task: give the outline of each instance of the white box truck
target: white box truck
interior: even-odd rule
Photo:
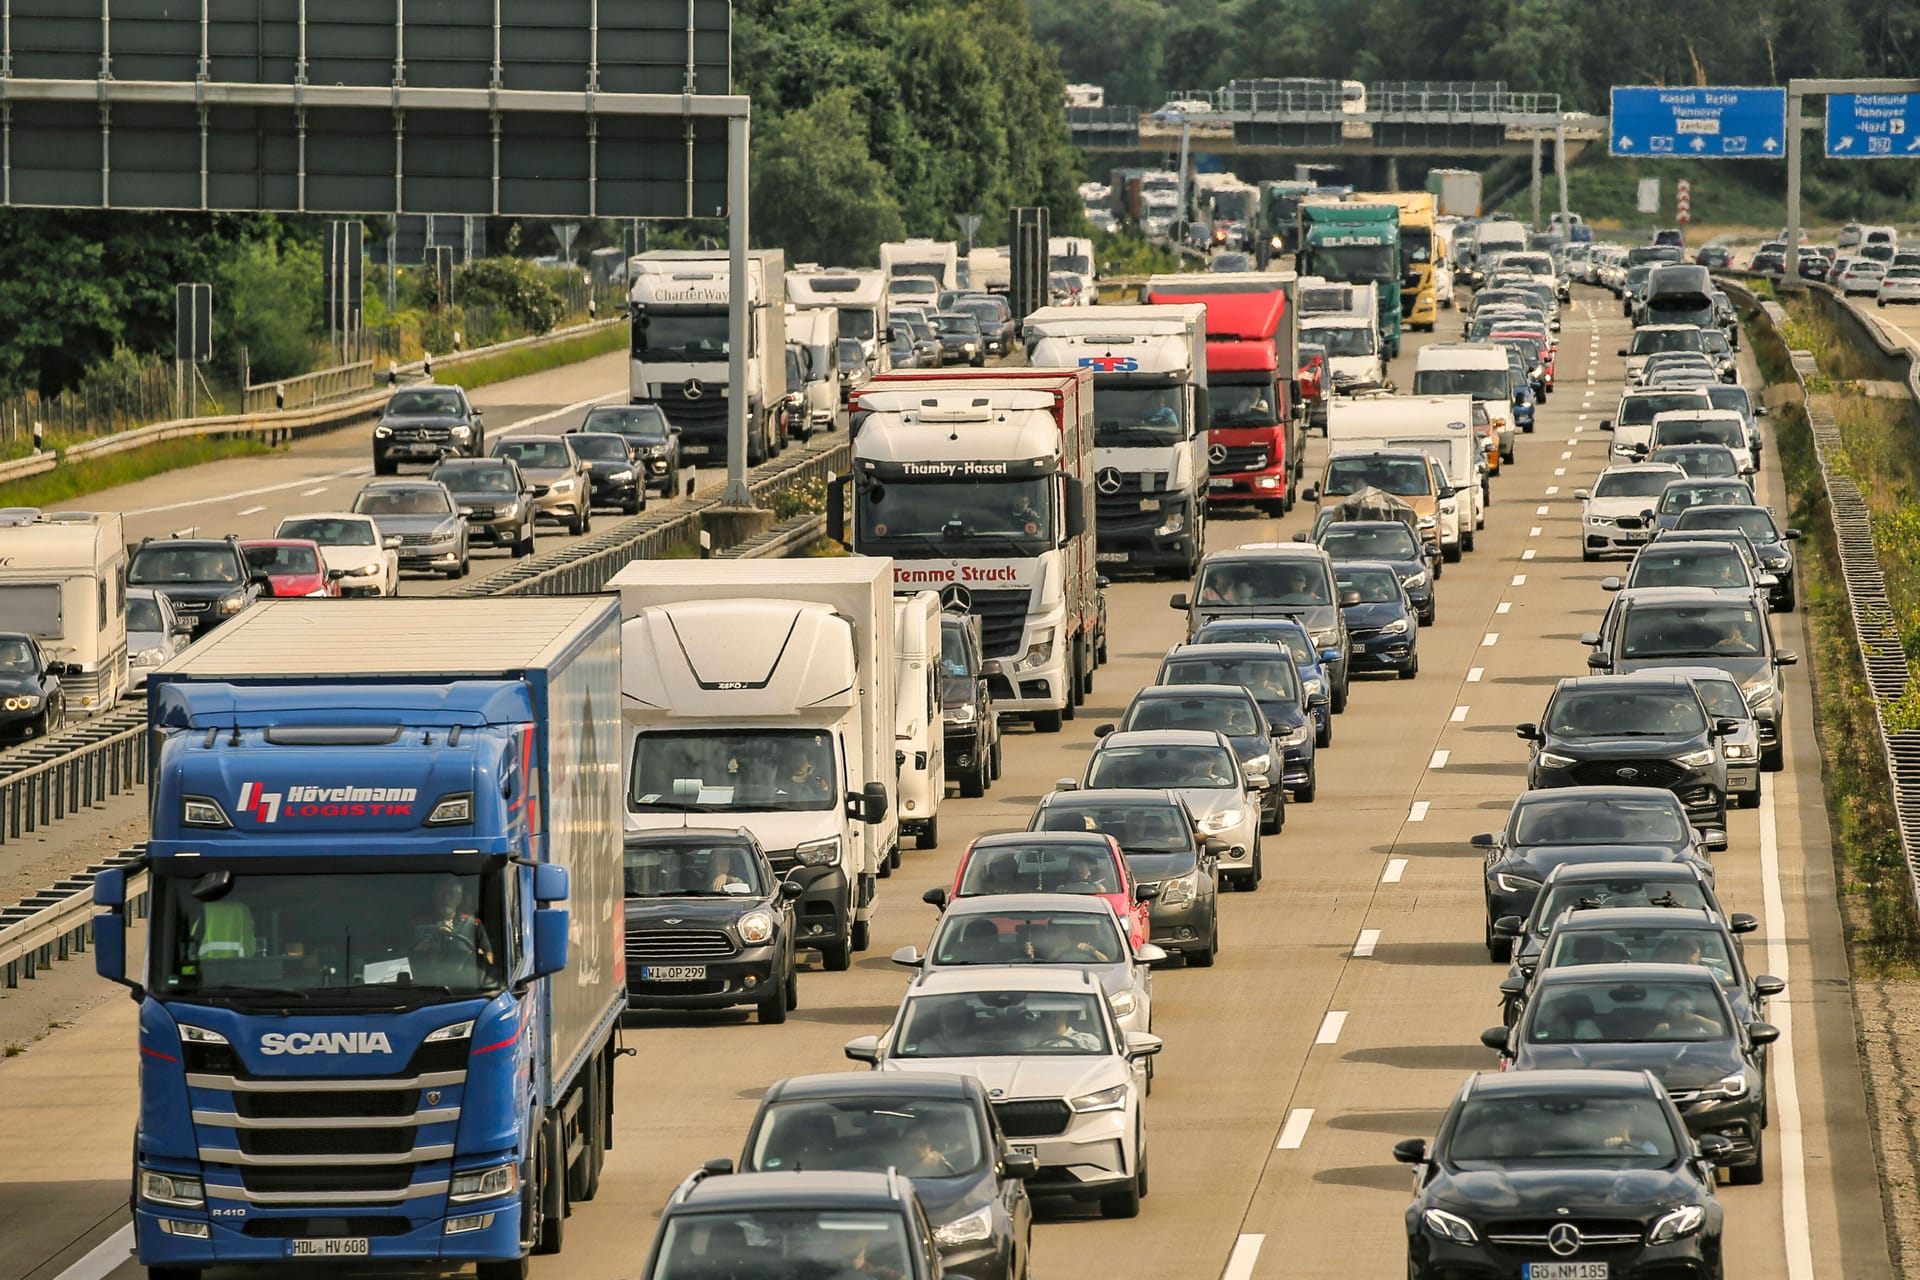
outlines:
[[[65,665],[61,680],[68,713],[93,714],[113,706],[127,689],[129,675],[126,620],[127,556],[120,513],[46,512],[22,508],[0,516],[0,630],[22,632],[36,639],[51,661]]]
[[[643,253],[630,260],[631,371],[630,392],[632,403],[655,403],[681,432],[681,458],[700,466],[724,466],[729,453],[731,261],[725,252],[669,250]],[[775,416],[786,393],[785,281],[783,250],[750,250],[748,261],[749,336],[746,379],[749,411],[747,465],[757,466],[778,449]]]
[[[1474,530],[1484,527],[1485,515],[1480,470],[1485,458],[1473,428],[1473,398],[1467,395],[1376,395],[1343,398],[1330,405],[1327,444],[1329,454],[1418,448],[1436,460],[1444,470],[1454,496],[1439,498],[1436,515],[1443,555],[1451,562],[1474,547]]]
[[[868,944],[878,881],[899,859],[895,751],[893,563],[888,557],[853,557],[786,560],[637,560],[608,583],[621,598],[623,754],[627,769],[626,824],[630,831],[737,823],[760,839],[777,873],[803,886],[796,904],[798,944],[818,950],[827,969],[844,970]]]
[[[944,757],[944,724],[937,671],[941,633],[942,602],[937,592],[925,590],[894,597],[896,632],[895,661],[895,760],[898,767],[898,812],[902,839],[913,834],[918,849],[932,849],[938,846],[938,817],[947,784]]]
[[[933,279],[937,284],[937,292],[958,288],[959,245],[955,242],[916,238],[900,242],[887,242],[880,245],[881,274],[890,282],[903,277],[924,277]]]
[[[888,352],[887,277],[876,269],[817,268],[789,270],[786,276],[788,299],[800,309],[830,309],[838,314],[838,336],[859,340],[870,373],[878,375],[890,367]]]

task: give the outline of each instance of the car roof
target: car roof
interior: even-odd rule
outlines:
[[[1154,729],[1116,732],[1101,740],[1095,751],[1115,746],[1138,747],[1206,746],[1225,747],[1224,737],[1215,730]],[[1268,653],[1260,656],[1272,656]]]
[[[913,980],[912,988],[915,994],[937,994],[976,991],[1019,991],[1055,993],[1098,992],[1102,989],[1099,980],[1083,968],[1023,965],[985,967],[949,967],[924,970]]]
[[[1236,560],[1285,559],[1312,559],[1323,563],[1329,560],[1324,549],[1313,543],[1252,543],[1225,550],[1210,552],[1205,558],[1205,562]]]
[[[142,540],[135,550],[136,554],[148,547],[178,547],[207,549],[216,548],[225,549],[235,546],[239,540],[224,538],[205,538],[150,537]]]
[[[1683,861],[1664,862],[1656,861],[1613,861],[1609,862],[1564,862],[1557,865],[1548,873],[1547,881],[1579,881],[1637,877],[1663,880],[1701,882],[1700,872],[1692,863]]]
[[[1249,699],[1251,695],[1245,685],[1218,683],[1204,684],[1146,685],[1135,692],[1134,699],[1169,700],[1188,697]],[[1271,651],[1275,646],[1261,644],[1260,650]]]
[[[1085,845],[1096,845],[1105,850],[1111,851],[1110,837],[1101,832],[1022,831],[1008,831],[979,836],[968,847],[968,852],[979,849],[1003,847],[1029,847],[1036,844],[1056,844],[1064,846]]]
[[[1663,606],[1714,605],[1723,606],[1730,604],[1728,596],[1712,588],[1679,586],[1631,587],[1620,594],[1623,607],[1652,605]]]
[[[1559,681],[1556,692],[1564,691],[1660,687],[1690,687],[1690,683],[1682,677],[1636,672],[1630,673],[1565,677]],[[1707,593],[1708,599],[1717,604],[1728,604],[1728,597]]]
[[[1635,462],[1633,463],[1615,463],[1605,467],[1598,478],[1602,479],[1610,475],[1622,474],[1666,473],[1673,475],[1677,478],[1686,478],[1684,470],[1674,463]]]
[[[922,1097],[964,1099],[984,1096],[984,1087],[976,1077],[948,1072],[892,1072],[846,1071],[786,1077],[768,1088],[763,1102],[783,1102],[821,1098],[882,1098]],[[1047,895],[1056,899],[1064,895]]]
[[[1335,529],[1384,530],[1398,530],[1411,533],[1404,521],[1394,520],[1336,520],[1328,523],[1320,532],[1321,537]]]
[[[912,1193],[903,1176],[893,1173],[842,1171],[784,1171],[734,1173],[721,1176],[698,1176],[683,1186],[665,1212],[706,1212],[730,1209],[803,1208],[839,1207],[901,1211]]]
[[[1098,914],[1113,918],[1115,908],[1104,896],[1094,895],[1050,893],[1021,893],[967,896],[959,898],[950,903],[943,913],[942,923],[960,915],[983,915],[1021,911],[1041,911],[1053,914],[1072,913]]]
[[[410,477],[397,479],[376,479],[366,481],[362,486],[361,492],[376,490],[384,491],[414,489],[429,489],[439,491],[445,491],[445,485],[428,477]]]
[[[1183,803],[1176,790],[1148,788],[1117,788],[1076,788],[1069,790],[1055,790],[1043,795],[1038,803],[1042,807],[1083,802],[1142,807],[1159,806],[1178,806]]]
[[[267,537],[240,539],[241,548],[268,547],[317,547],[316,543],[310,539],[294,538]]]
[[[1654,1095],[1659,1089],[1650,1073],[1639,1071],[1588,1069],[1541,1070],[1477,1072],[1463,1085],[1462,1096],[1517,1097],[1532,1094],[1576,1094],[1582,1096],[1643,1094]]]
[[[1630,981],[1635,979],[1672,981],[1687,980],[1718,984],[1711,974],[1699,965],[1649,962],[1621,962],[1608,964],[1552,967],[1538,970],[1535,981],[1537,985],[1547,985],[1585,982]],[[1697,919],[1701,913],[1690,912]]]
[[[366,513],[341,510],[341,511],[304,512],[287,515],[281,518],[279,523],[284,524],[293,521],[338,520],[372,523],[374,518]]]
[[[565,434],[526,434],[516,433],[515,435],[499,440],[496,444],[503,444],[515,442],[524,443],[565,443]]]
[[[1737,683],[1734,677],[1723,668],[1701,665],[1672,664],[1640,669],[1641,673],[1656,674],[1671,674],[1685,677],[1690,680],[1716,680]]]
[[[1710,912],[1701,909],[1644,907],[1591,909],[1563,915],[1554,925],[1554,930],[1573,932],[1611,927],[1676,929],[1697,928],[1726,933],[1726,925]]]
[[[1233,641],[1201,641],[1179,643],[1169,649],[1161,661],[1182,657],[1268,659],[1275,657],[1275,650],[1281,647],[1265,642]],[[1207,685],[1202,687],[1212,688],[1220,686]]]

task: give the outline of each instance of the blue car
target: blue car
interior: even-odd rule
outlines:
[[[1163,658],[1156,685],[1207,684],[1238,685],[1249,689],[1274,730],[1274,740],[1283,752],[1283,785],[1293,802],[1313,803],[1317,789],[1315,724],[1307,710],[1296,664],[1270,644],[1189,643],[1175,646]]]
[[[1319,533],[1318,540],[1338,569],[1342,564],[1359,561],[1388,563],[1393,568],[1422,626],[1431,625],[1437,617],[1437,604],[1431,568],[1422,545],[1405,524],[1395,521],[1336,521],[1328,524]]]
[[[1395,565],[1381,561],[1348,561],[1335,564],[1336,584],[1351,639],[1353,670],[1393,671],[1402,679],[1414,679],[1418,673],[1417,639],[1419,623]]]
[[[1324,748],[1331,745],[1333,716],[1330,695],[1333,680],[1326,666],[1340,657],[1337,650],[1316,651],[1306,625],[1295,617],[1222,618],[1205,624],[1192,637],[1195,643],[1273,643],[1285,646],[1294,659],[1303,690],[1316,727],[1315,746]]]

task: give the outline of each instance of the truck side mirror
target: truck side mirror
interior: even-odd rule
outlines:
[[[1078,484],[1070,483],[1065,487],[1065,519],[1066,533],[1068,537],[1078,537],[1086,532],[1086,515],[1083,489]]]
[[[883,820],[888,812],[889,798],[885,784],[878,782],[870,782],[865,784],[858,798],[858,812],[850,812],[850,816],[869,825],[876,824]]]
[[[570,896],[570,874],[567,868],[554,864],[541,864],[534,868],[534,899],[540,903],[566,902]]]
[[[567,966],[569,958],[569,941],[570,913],[566,908],[539,908],[534,913],[533,958],[533,976],[539,978],[562,972]]]
[[[826,504],[827,537],[842,546],[849,546],[846,534],[846,505],[850,498],[850,476],[838,476],[829,481]]]
[[[95,906],[108,909],[93,917],[92,926],[96,971],[103,978],[126,987],[135,1001],[144,1000],[144,986],[126,976],[126,952],[125,921],[121,910],[126,904],[126,874],[123,869],[113,868],[98,873],[94,882],[93,899]]]

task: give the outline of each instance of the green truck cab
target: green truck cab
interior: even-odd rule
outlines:
[[[1390,357],[1397,357],[1401,351],[1402,319],[1399,208],[1389,205],[1310,201],[1299,204],[1297,269],[1300,276],[1317,276],[1330,281],[1356,284],[1373,283],[1376,287],[1381,337]]]

